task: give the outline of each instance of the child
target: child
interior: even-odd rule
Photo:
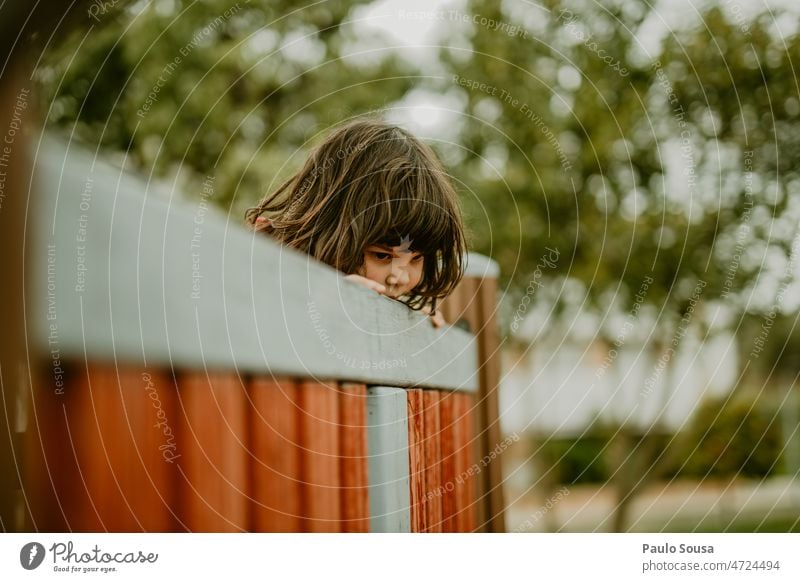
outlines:
[[[436,308],[437,301],[451,293],[463,275],[466,246],[464,228],[456,193],[432,150],[404,129],[380,121],[363,119],[352,122],[337,130],[313,150],[301,169],[246,213],[246,221],[256,230],[273,236],[283,244],[301,250],[347,274],[347,278],[430,315],[435,328],[444,325],[444,320]]]

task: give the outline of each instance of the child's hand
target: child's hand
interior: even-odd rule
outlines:
[[[431,322],[435,328],[440,328],[446,325],[446,322],[442,314],[441,310],[437,310],[436,313],[431,316]],[[427,315],[430,315],[430,306],[426,305],[420,310]]]
[[[355,282],[359,284],[367,287],[381,294],[386,294],[386,287],[383,285],[377,282],[362,276],[355,274],[345,276],[345,279]]]
[[[368,278],[355,274],[345,276],[345,279],[352,281],[375,291],[380,294],[386,295],[386,286]],[[430,306],[426,305],[420,310],[425,314],[430,316],[432,323],[435,328],[445,327],[446,323],[440,309],[434,315],[430,315]]]

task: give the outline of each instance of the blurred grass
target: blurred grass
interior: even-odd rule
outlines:
[[[649,531],[657,531],[667,533],[750,533],[800,533],[800,516],[789,516],[785,517],[778,517],[765,520],[749,517],[732,520],[726,524],[720,522],[719,518],[709,518],[698,523],[692,522],[673,522],[661,529],[656,528]]]

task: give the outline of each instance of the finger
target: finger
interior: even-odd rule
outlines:
[[[386,290],[385,286],[377,282],[355,274],[345,276],[344,278],[367,287],[381,294],[385,294]]]

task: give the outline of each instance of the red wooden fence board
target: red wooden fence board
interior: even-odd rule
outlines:
[[[442,532],[457,532],[456,515],[458,511],[455,489],[455,480],[458,474],[457,469],[457,458],[456,454],[457,444],[460,438],[459,426],[455,419],[455,410],[454,401],[455,393],[443,393],[440,402],[441,436],[441,468],[442,488],[441,492],[442,508]]]
[[[62,363],[64,382],[62,386],[56,386],[49,361],[47,367],[34,371],[34,388],[31,394],[27,425],[24,484],[26,509],[26,529],[49,532],[76,530],[75,513],[90,510],[85,488],[81,482],[78,461],[75,454],[69,427],[69,419],[72,408],[69,398],[80,386],[80,382],[72,378],[81,371],[67,363]],[[63,390],[63,394],[57,394],[56,390]]]
[[[454,394],[455,421],[458,426],[458,431],[456,457],[456,468],[458,476],[455,488],[458,512],[456,516],[456,527],[458,532],[473,532],[476,528],[476,511],[477,507],[476,498],[476,483],[482,470],[480,464],[476,464],[474,452],[475,448],[474,424],[472,416],[473,398],[466,394]]]
[[[307,381],[302,381],[300,389],[301,410],[300,415],[301,444],[303,448],[301,473],[303,477],[303,530],[311,532],[335,532],[341,529],[341,518],[339,444],[339,394],[335,384],[329,385]]]
[[[251,412],[252,492],[253,530],[261,532],[301,532],[301,502],[302,480],[300,472],[301,457],[299,420],[300,416],[299,388],[292,379],[267,379],[253,379],[250,388],[253,408]]]
[[[469,323],[472,333],[476,336],[479,370],[479,391],[476,395],[475,408],[471,413],[473,425],[471,431],[476,437],[473,442],[474,455],[477,460],[488,455],[502,438],[499,422],[499,408],[497,391],[500,377],[499,354],[498,348],[500,343],[496,318],[497,280],[489,278],[464,277],[452,294],[443,301],[442,310],[448,323],[456,323],[462,319]],[[504,502],[502,490],[502,468],[499,456],[479,473],[473,484],[478,501],[475,508],[477,526],[480,531],[504,532]]]
[[[369,530],[366,411],[366,386],[346,383],[328,385],[290,379],[254,379],[246,389],[234,374],[181,374],[177,390],[171,374],[92,364],[88,374],[71,365],[63,396],[54,394],[46,380],[39,380],[29,420],[26,491],[31,509],[29,527],[44,531],[340,531],[365,532]],[[410,475],[413,531],[473,531],[476,527],[475,476],[467,473],[474,464],[473,398],[466,394],[414,389],[408,391]]]
[[[500,344],[496,313],[497,280],[493,279],[481,280],[478,293],[480,298],[479,320],[483,322],[478,332],[479,358],[480,366],[479,370],[480,378],[478,397],[479,404],[475,412],[475,423],[480,445],[479,457],[490,453],[496,445],[502,441],[502,433],[499,421],[500,352],[499,348]],[[485,508],[485,512],[480,518],[480,524],[485,523],[484,530],[492,532],[504,532],[505,528],[502,463],[502,455],[498,455],[481,475],[481,479],[477,482],[479,495],[482,499],[480,506]]]
[[[424,451],[425,468],[425,490],[424,505],[428,532],[442,532],[442,505],[441,490],[442,484],[440,436],[441,429],[440,416],[440,392],[435,390],[423,390]]]
[[[341,383],[340,402],[340,447],[342,530],[346,532],[364,533],[369,532],[368,466],[366,402],[367,394],[365,384]]]
[[[425,532],[427,525],[427,518],[424,505],[424,499],[426,494],[425,473],[425,453],[423,407],[423,391],[419,389],[410,389],[406,391],[407,396],[409,455],[409,475],[411,512],[410,519],[412,532]]]
[[[31,526],[42,531],[174,531],[178,526],[173,509],[174,502],[176,467],[168,461],[175,440],[168,427],[168,418],[176,420],[175,387],[171,377],[161,373],[122,368],[118,371],[111,365],[92,364],[88,367],[72,365],[62,396],[46,389],[37,391],[29,423],[29,491],[34,521]],[[49,485],[52,476],[55,492]]]
[[[180,485],[180,504],[182,520],[191,531],[214,532],[246,531],[250,528],[249,517],[248,465],[251,461],[248,446],[247,416],[249,404],[245,388],[234,373],[187,373],[179,378],[180,392],[183,411],[179,445],[181,457],[175,461],[184,475]]]
[[[457,532],[474,531],[475,521],[474,480],[477,474],[473,459],[471,417],[469,412],[472,401],[470,395],[454,393],[444,393],[441,398],[440,410],[441,422],[442,479],[443,483],[442,504],[443,521],[442,528],[444,532]]]

